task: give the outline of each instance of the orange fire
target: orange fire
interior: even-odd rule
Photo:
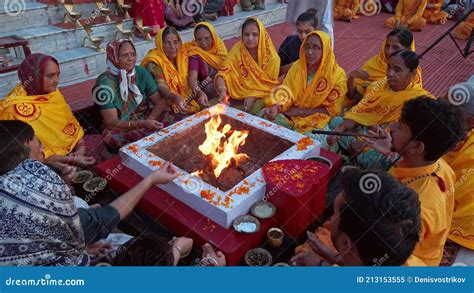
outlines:
[[[210,155],[212,160],[212,165],[214,173],[217,179],[224,169],[228,167],[232,162],[233,159],[237,164],[249,157],[245,154],[238,154],[238,147],[245,144],[245,141],[248,135],[248,131],[242,131],[232,130],[231,126],[228,123],[221,127],[222,121],[220,115],[226,109],[222,106],[220,107],[215,107],[210,121],[205,124],[206,140],[199,146],[199,150],[206,156]],[[230,134],[229,138],[226,137]]]

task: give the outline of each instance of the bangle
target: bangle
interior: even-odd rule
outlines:
[[[205,262],[205,261],[209,262],[210,266],[219,266],[218,262],[213,258],[211,257],[206,257],[204,258],[203,258],[201,262]]]
[[[132,129],[131,128],[131,121],[128,121],[128,130]]]
[[[221,86],[217,88],[220,92],[221,89],[226,89],[227,91],[227,87],[225,86]]]
[[[173,246],[172,248],[176,250],[181,258],[182,254],[181,249],[177,246]]]

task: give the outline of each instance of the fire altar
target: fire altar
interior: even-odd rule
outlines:
[[[164,161],[170,161],[176,165],[180,175],[168,184],[158,186],[175,198],[224,227],[229,228],[235,218],[248,212],[253,203],[263,198],[265,194],[265,184],[261,168],[265,164],[271,161],[290,159],[303,159],[314,156],[319,156],[320,144],[305,136],[260,118],[223,105],[217,105],[189,117],[169,127],[122,148],[120,154],[123,164],[144,177],[161,166]]]

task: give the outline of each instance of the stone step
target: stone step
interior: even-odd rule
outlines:
[[[94,78],[106,70],[106,62],[105,52],[96,52],[93,49],[78,47],[72,49],[52,52],[50,54],[59,60],[61,69],[61,79],[60,86],[67,86]],[[256,16],[264,22],[266,26],[284,22],[286,11],[286,5],[280,4],[276,1],[273,3],[267,3],[266,10],[260,11],[244,11],[236,13],[232,16],[226,17],[221,17],[216,21],[212,22],[220,36],[225,39],[240,35],[241,26],[246,19],[251,16]],[[0,74],[0,97],[4,97],[18,82],[17,72],[8,72],[10,73]],[[148,51],[156,46],[154,41],[148,41],[138,38],[134,38],[137,51],[138,60],[142,60]],[[188,41],[192,39],[192,30],[188,29],[180,32],[184,41]],[[102,26],[93,27],[94,35],[98,34]],[[81,38],[75,42],[82,42]],[[105,28],[111,25],[103,25]]]
[[[68,50],[80,47],[83,45],[83,41],[87,34],[83,28],[71,29],[49,25],[47,26],[37,27],[20,30],[10,33],[0,33],[0,37],[8,35],[16,35],[26,39],[29,41],[31,52],[41,52],[47,54],[60,51]],[[115,26],[116,22],[98,24],[92,26],[93,34],[95,36],[105,36],[105,44],[109,41],[114,38],[117,30]],[[133,20],[129,19],[123,21],[125,29],[131,29]]]
[[[7,1],[18,1],[19,5],[0,5],[0,34],[14,34],[18,31],[26,29],[36,28],[60,23],[64,21],[65,8],[61,5],[49,5],[37,2],[20,2],[24,0],[4,0]],[[92,16],[98,15],[97,6],[93,3],[84,3],[80,4],[74,5],[74,12],[80,12],[83,14],[80,20],[88,20],[92,19]],[[112,15],[117,15],[116,5],[112,3],[108,6],[113,10]],[[13,2],[5,2],[9,4]]]

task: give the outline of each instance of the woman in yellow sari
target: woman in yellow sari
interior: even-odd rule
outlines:
[[[379,125],[385,127],[392,122],[396,121],[400,118],[403,105],[407,101],[423,95],[431,96],[427,91],[421,88],[414,83],[417,69],[419,65],[419,59],[417,54],[407,49],[404,49],[389,55],[387,71],[387,78],[373,83],[368,87],[366,93],[360,102],[355,106],[345,113],[343,122],[334,130],[340,132],[368,132],[370,127]],[[349,153],[351,157],[356,159],[356,163],[365,168],[387,169],[389,165],[385,155],[380,154],[373,149],[366,151],[366,143],[362,141],[358,141],[352,137],[329,136],[327,140],[329,145],[335,145],[337,141],[340,151]],[[335,120],[340,120],[340,117],[336,117]],[[331,122],[338,124],[341,121]]]
[[[214,86],[214,79],[218,71],[223,65],[228,53],[224,43],[217,34],[213,26],[206,22],[199,22],[194,29],[194,41],[185,44],[185,46],[189,56],[189,64],[188,83],[193,93],[197,98],[201,105],[205,106],[209,106],[209,98],[217,97]]]
[[[409,30],[403,29],[395,29],[390,32],[382,44],[380,52],[365,63],[362,67],[351,72],[348,77],[348,90],[347,97],[351,100],[353,104],[357,103],[362,98],[366,91],[368,85],[376,81],[384,79],[386,77],[388,57],[395,52],[404,49],[410,49],[415,52],[415,47],[413,35]],[[422,82],[421,67],[418,67],[414,80],[414,84],[422,88]]]
[[[419,31],[426,25],[426,21],[423,17],[424,12],[427,5],[428,0],[400,0],[396,8],[395,14],[396,15],[386,20],[385,25],[390,28],[394,29],[401,28],[406,28],[413,31]]]
[[[466,125],[467,135],[464,141],[459,144],[455,149],[443,157],[445,161],[449,164],[456,174],[456,182],[453,190],[448,191],[449,196],[454,196],[455,203],[453,217],[451,225],[450,233],[447,238],[469,249],[474,250],[474,99],[470,98],[462,105],[467,121]],[[452,96],[448,96],[451,103],[457,90],[465,88],[472,98],[474,91],[474,83],[462,83],[462,84],[454,86],[450,92]]]
[[[160,30],[156,37],[156,48],[149,51],[141,63],[141,65],[151,72],[158,84],[158,88],[160,95],[166,99],[170,107],[166,113],[170,115],[162,120],[165,125],[175,122],[181,119],[186,115],[198,112],[201,108],[192,95],[192,92],[188,84],[188,67],[189,57],[187,52],[177,31],[172,27],[167,27]],[[165,121],[168,119],[172,121]],[[174,115],[170,112],[173,111]]]
[[[0,120],[20,120],[32,126],[38,138],[44,146],[44,153],[46,161],[85,166],[94,164],[96,158],[85,155],[89,153],[88,144],[84,139],[84,130],[74,116],[69,106],[58,88],[60,70],[58,61],[50,56],[37,53],[29,56],[21,63],[18,73],[20,82],[7,96],[0,104]]]
[[[264,109],[265,115],[279,124],[303,133],[316,129],[325,128],[333,117],[341,114],[345,104],[345,97],[347,90],[347,83],[345,71],[338,65],[331,47],[331,41],[329,35],[321,31],[313,31],[306,37],[300,49],[301,58],[292,65],[282,85],[275,90],[271,97],[273,105]]]
[[[264,104],[270,105],[270,95],[273,89],[279,84],[278,77],[280,66],[280,59],[269,35],[261,21],[256,18],[248,18],[244,23],[242,27],[242,40],[233,46],[229,54],[222,69],[218,72],[215,83],[216,89],[219,96],[219,102],[224,103],[228,103],[232,106],[240,108],[248,112],[257,113],[263,108]]]

